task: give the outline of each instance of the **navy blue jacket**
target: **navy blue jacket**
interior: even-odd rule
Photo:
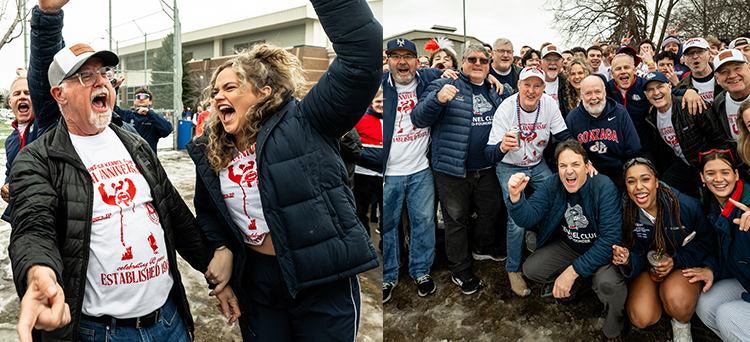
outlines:
[[[594,117],[587,112],[581,103],[569,113],[565,121],[568,128],[573,136],[588,152],[588,156],[595,168],[606,174],[622,172],[622,165],[629,159],[636,156],[641,150],[640,140],[627,110],[610,98],[607,98],[604,110],[598,117]]]
[[[732,222],[734,218],[740,218],[743,212],[729,202],[724,210],[729,210],[728,217],[722,214],[722,209],[716,205],[708,209],[708,218],[715,229],[717,235],[718,245],[714,246],[715,253],[704,260],[704,264],[714,271],[714,283],[720,279],[735,277],[747,292],[750,292],[750,249],[746,248],[750,245],[750,232],[741,232],[738,225]],[[731,197],[739,202],[746,204],[750,204],[750,186],[739,181]]]
[[[268,113],[257,137],[256,149],[258,173],[258,186],[261,190],[261,202],[283,278],[292,297],[304,289],[346,278],[378,266],[378,256],[364,228],[356,215],[346,169],[339,155],[339,141],[360,119],[376,93],[382,73],[382,27],[374,18],[366,2],[343,0],[332,1],[313,0],[313,5],[338,57],[302,101],[290,98],[273,113]],[[243,297],[242,274],[247,257],[241,233],[232,220],[221,193],[219,175],[210,168],[205,152],[206,133],[186,145],[188,152],[196,165],[195,207],[198,221],[210,241],[227,246],[235,254],[231,284]]]
[[[674,264],[673,269],[683,269],[701,266],[706,257],[711,253],[715,240],[701,203],[696,199],[681,193],[674,189],[670,188],[676,195],[679,202],[680,221],[686,233],[684,236],[677,226],[665,227],[665,241],[666,245],[664,253],[672,257]],[[626,278],[634,278],[649,268],[647,257],[649,246],[653,239],[653,225],[650,229],[640,228],[646,236],[638,238],[634,233],[632,246],[623,246],[629,249],[630,257],[630,265],[620,265],[619,269]],[[661,197],[657,200],[662,201],[664,208],[663,219],[665,226],[670,226],[670,219],[665,198]],[[682,247],[685,237],[695,231],[697,235],[686,246]],[[636,218],[635,227],[644,227]],[[669,187],[665,183],[659,182],[660,186]],[[624,229],[636,229],[633,227],[627,227]],[[643,215],[639,210],[637,215]]]
[[[472,131],[473,111],[473,93],[469,76],[461,72],[457,81],[449,78],[436,80],[429,84],[411,113],[412,122],[417,128],[432,126],[431,159],[431,164],[433,171],[444,173],[456,177],[462,178],[466,176],[465,162],[468,155],[468,145]],[[456,87],[459,91],[453,99],[444,103],[440,103],[437,98],[437,94],[445,84],[450,84]],[[510,90],[506,88],[501,96],[491,89],[487,92],[495,109],[499,107],[502,101],[510,95]],[[485,81],[483,87],[491,88],[489,82]]]
[[[147,114],[143,115],[138,114],[136,111],[125,110],[115,106],[114,111],[121,117],[123,121],[131,124],[142,138],[143,138],[156,153],[158,140],[167,136],[172,132],[173,128],[171,123],[163,117],[150,109],[148,110]]]
[[[385,172],[393,137],[393,133],[395,125],[396,113],[398,105],[398,94],[395,82],[391,76],[390,70],[383,74],[382,84],[383,92],[383,140],[382,163],[382,171]],[[421,96],[428,84],[442,75],[442,71],[435,68],[426,68],[416,71],[417,87],[416,94],[417,98],[421,98]]]
[[[587,176],[587,180],[578,191],[584,204],[585,215],[597,233],[597,239],[589,250],[577,258],[572,264],[576,273],[582,277],[590,277],[599,267],[609,264],[612,259],[612,245],[621,245],[622,235],[622,218],[621,201],[614,183],[607,177],[600,174],[593,177]],[[543,246],[562,234],[561,224],[567,207],[567,191],[557,173],[543,182],[535,191],[528,200],[522,195],[517,203],[508,202],[508,213],[519,226],[530,227],[540,222],[539,235],[537,241],[537,249]]]

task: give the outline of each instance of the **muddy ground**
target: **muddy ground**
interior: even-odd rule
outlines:
[[[384,342],[438,342],[461,341],[494,342],[511,341],[534,342],[565,342],[606,341],[601,329],[603,322],[603,307],[593,291],[589,291],[578,303],[570,305],[557,304],[552,297],[540,298],[541,285],[527,281],[533,294],[523,299],[515,296],[511,290],[504,262],[486,261],[474,261],[473,271],[485,284],[484,288],[472,295],[464,295],[451,280],[444,248],[443,230],[438,228],[436,257],[431,274],[437,285],[437,292],[426,298],[418,298],[416,286],[409,276],[406,264],[401,268],[399,281],[392,300],[384,306]],[[651,342],[672,340],[670,318],[664,313],[659,323],[644,330],[626,325],[626,341]],[[693,342],[721,341],[695,315],[692,321]]]

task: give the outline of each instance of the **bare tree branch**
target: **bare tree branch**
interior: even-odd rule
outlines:
[[[10,25],[0,41],[0,50],[4,45],[9,43],[20,36],[23,32],[23,26],[21,26],[20,32],[15,32],[18,25],[20,23],[26,19],[23,15],[23,7],[26,1],[24,0],[12,0],[15,4],[15,10],[14,17]],[[8,9],[8,3],[10,2],[5,2],[3,8],[1,13],[0,11],[0,21],[5,21],[5,15]]]

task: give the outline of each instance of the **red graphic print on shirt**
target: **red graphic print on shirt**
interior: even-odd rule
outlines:
[[[233,182],[239,185],[243,193],[243,207],[245,214],[249,218],[250,216],[247,211],[247,205],[246,201],[247,195],[245,191],[245,185],[249,188],[253,188],[253,182],[256,182],[257,187],[257,173],[254,167],[256,162],[251,160],[246,164],[241,164],[237,167],[242,173],[234,173],[234,165],[230,165],[228,168],[228,178]],[[255,220],[251,220],[251,223],[247,229],[254,230],[255,228]]]
[[[136,189],[134,184],[129,178],[125,178],[125,181],[120,181],[116,184],[111,182],[110,186],[114,193],[110,193],[106,188],[105,184],[101,183],[98,188],[100,194],[104,203],[118,207],[120,211],[120,227],[121,242],[125,250],[121,260],[129,260],[133,258],[131,246],[127,246],[124,241],[124,229],[122,208],[133,204],[133,199],[136,193]],[[135,211],[135,207],[133,205],[133,211]]]
[[[401,121],[402,122],[405,115],[410,114],[411,111],[415,105],[415,100],[414,102],[413,98],[410,98],[405,100],[399,101],[399,105],[397,108],[397,112],[401,113],[400,114],[399,125],[399,130],[397,134],[403,133],[403,129],[401,125]],[[416,127],[412,125],[412,130],[416,130]]]

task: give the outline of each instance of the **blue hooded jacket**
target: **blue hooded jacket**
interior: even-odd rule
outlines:
[[[681,80],[690,73],[689,67],[679,62],[682,56],[683,52],[683,47],[681,41],[678,37],[669,35],[663,41],[661,46],[661,50],[664,51],[664,47],[665,43],[668,39],[672,39],[677,40],[679,45],[679,49],[677,55],[677,62],[674,66],[674,70],[677,77]]]

